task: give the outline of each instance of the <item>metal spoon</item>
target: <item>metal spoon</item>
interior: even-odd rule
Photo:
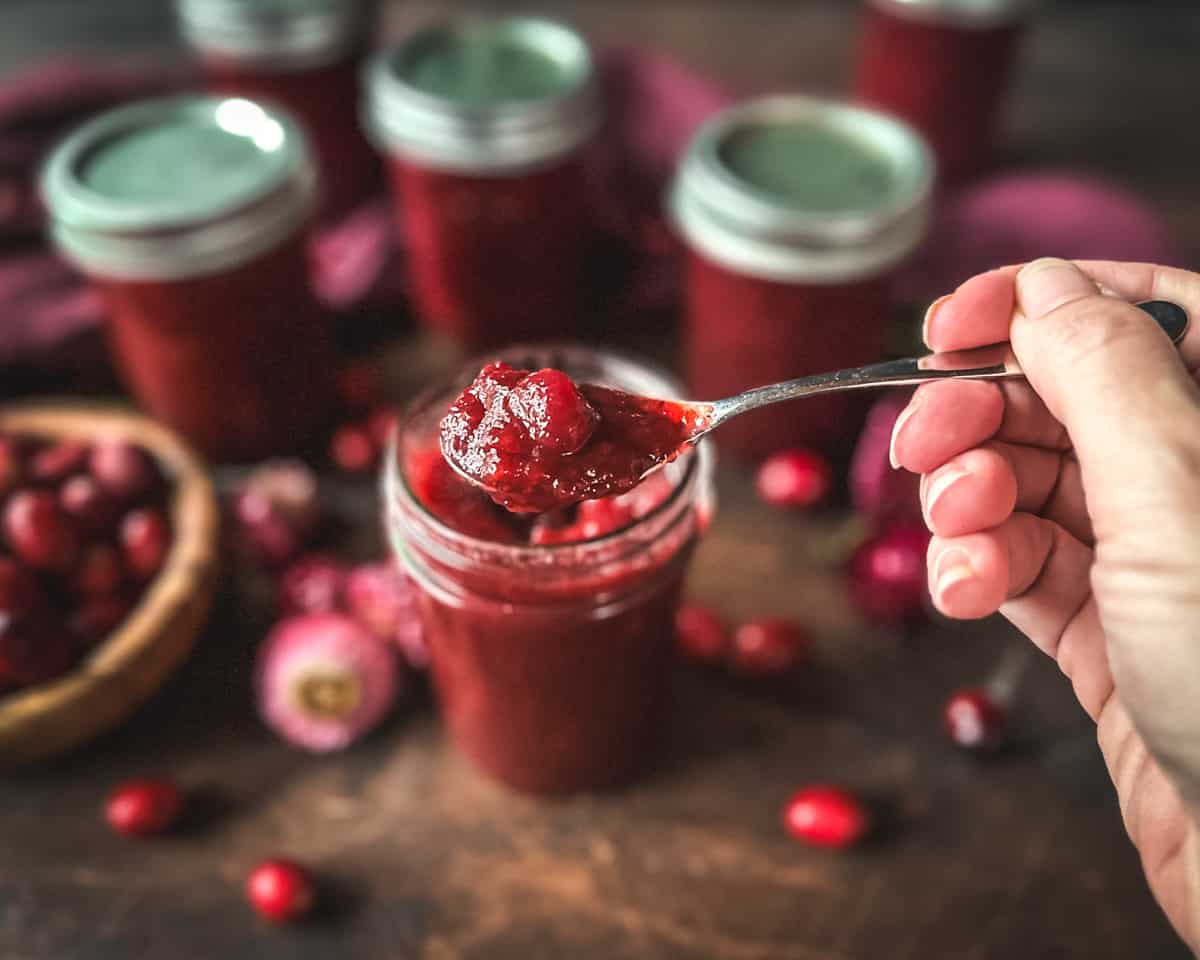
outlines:
[[[778,402],[838,391],[876,387],[913,385],[933,380],[950,379],[990,380],[1024,377],[1023,372],[1007,342],[975,349],[887,361],[862,367],[817,374],[754,388],[732,397],[705,404],[688,404],[693,407],[709,407],[708,419],[691,439],[696,439],[733,417]],[[1154,300],[1135,304],[1138,308],[1149,314],[1176,345],[1181,341],[1189,326],[1188,314],[1182,307],[1169,301]]]

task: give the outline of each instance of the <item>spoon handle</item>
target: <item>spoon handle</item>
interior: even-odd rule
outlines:
[[[837,391],[885,386],[913,385],[940,379],[965,379],[984,380],[1003,379],[1025,376],[1008,343],[955,352],[930,354],[919,358],[896,359],[866,366],[812,375],[785,382],[762,386],[712,404],[711,425],[715,426],[730,417],[777,402]],[[1176,345],[1188,330],[1189,318],[1183,307],[1168,301],[1154,300],[1135,304],[1138,308],[1150,315]]]

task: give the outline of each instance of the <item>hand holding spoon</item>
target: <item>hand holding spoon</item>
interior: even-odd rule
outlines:
[[[588,384],[576,385],[559,371],[520,371],[499,363],[486,368],[454,405],[441,425],[442,452],[453,468],[511,511],[541,512],[630,490],[651,470],[671,460],[710,431],[738,415],[776,403],[835,391],[918,384],[936,379],[1004,379],[1024,376],[1009,344],[1003,343],[977,349],[894,360],[761,386],[715,402],[656,400]],[[1137,303],[1177,345],[1188,329],[1189,319],[1182,307],[1165,300]]]

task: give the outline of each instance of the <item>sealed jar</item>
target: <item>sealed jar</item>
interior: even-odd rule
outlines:
[[[470,20],[429,27],[412,35],[396,49],[376,55],[368,70],[365,123],[388,158],[396,211],[405,240],[416,310],[426,325],[470,346],[563,336],[570,331],[579,302],[588,219],[584,193],[584,148],[598,126],[599,111],[592,57],[584,40],[566,27],[541,19]]]
[[[176,0],[183,37],[198,56],[207,87],[214,93],[241,97],[283,106],[303,125],[312,145],[320,176],[319,218],[325,222],[343,215],[372,191],[379,179],[379,159],[363,134],[357,118],[358,76],[369,45],[375,0]]]
[[[884,115],[832,101],[787,95],[752,101],[720,113],[699,130],[687,150],[672,185],[669,202],[673,223],[687,245],[683,347],[690,396],[708,401],[726,397],[750,387],[877,360],[881,355],[892,301],[891,278],[894,268],[919,245],[926,231],[933,164],[925,144],[910,128]],[[740,456],[753,460],[790,444],[830,447],[853,431],[852,402],[843,393],[772,407],[736,418],[716,433],[719,444]]]
[[[975,174],[986,165],[993,146],[1016,49],[1033,4],[1032,0],[868,0],[862,19],[854,90],[858,101],[902,118],[925,136],[934,150],[942,179],[953,181]]]
[[[316,434],[330,407],[331,348],[328,321],[306,283],[305,230],[314,202],[315,177],[301,131],[284,113],[241,99],[186,97],[139,102],[102,114],[73,133],[50,156],[41,182],[52,238],[59,251],[89,275],[105,297],[110,351],[129,389],[152,414],[184,434],[207,454],[224,459],[243,459],[294,449]]]
[[[418,399],[400,427],[398,447],[384,467],[385,518],[391,541],[419,588],[419,609],[430,650],[432,673],[442,712],[454,742],[485,773],[517,789],[538,793],[563,793],[599,789],[624,783],[646,767],[666,704],[676,610],[687,562],[712,510],[711,453],[704,444],[669,466],[651,504],[630,522],[583,541],[536,546],[512,524],[529,523],[528,516],[506,515],[446,466],[438,448],[437,424],[455,397],[480,369],[477,364]],[[556,367],[579,379],[662,397],[678,396],[678,386],[650,368],[610,354],[578,348],[522,348],[505,351],[500,358],[519,368]]]

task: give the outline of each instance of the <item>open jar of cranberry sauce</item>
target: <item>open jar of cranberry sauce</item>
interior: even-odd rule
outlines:
[[[719,114],[700,129],[686,152],[671,189],[670,213],[687,247],[683,347],[690,397],[714,401],[754,386],[879,360],[892,303],[890,277],[894,267],[920,244],[926,229],[934,165],[921,138],[901,123],[882,115],[835,102],[803,97],[774,97],[749,102]],[[788,445],[833,446],[853,432],[855,404],[844,393],[766,409],[739,417],[716,433],[719,444],[743,458],[756,459]]]
[[[102,114],[73,133],[49,157],[41,185],[57,249],[85,271],[105,296],[111,353],[131,392],[151,413],[186,436],[208,455],[223,459],[247,459],[296,449],[316,437],[331,407],[331,348],[329,322],[306,284],[305,229],[314,202],[315,178],[301,132],[284,113],[245,100],[186,97],[140,102]]]
[[[936,156],[941,178],[953,182],[979,172],[987,163],[993,145],[1001,107],[1018,41],[1034,3],[1030,0],[869,0],[863,13],[854,86],[856,100],[892,114],[912,125],[927,138]]]
[[[588,222],[584,192],[584,148],[599,125],[599,109],[592,58],[585,42],[568,28],[546,20],[515,18],[464,22],[427,28],[410,36],[399,48],[377,55],[366,73],[367,99],[365,120],[376,142],[388,154],[397,214],[403,229],[416,309],[425,324],[467,345],[492,345],[565,336],[578,307]]]
[[[452,471],[438,448],[438,423],[454,399],[479,370],[478,363],[417,401],[400,427],[398,445],[384,467],[385,518],[390,539],[419,588],[419,609],[430,649],[434,682],[450,733],[460,748],[487,774],[515,788],[533,793],[565,793],[599,789],[622,784],[645,768],[666,703],[674,617],[689,556],[713,510],[712,454],[703,443],[622,496],[584,502],[567,515],[510,514]],[[574,378],[660,397],[678,396],[678,386],[649,368],[612,355],[579,348],[513,348],[498,358],[520,368],[560,368]]]
[[[375,6],[373,0],[176,0],[182,34],[199,59],[207,88],[219,95],[238,96],[284,107],[302,124],[311,142],[319,172],[320,194],[317,216],[322,222],[336,219],[366,197],[379,181],[379,158],[361,131],[356,110],[359,71],[368,47]]]

